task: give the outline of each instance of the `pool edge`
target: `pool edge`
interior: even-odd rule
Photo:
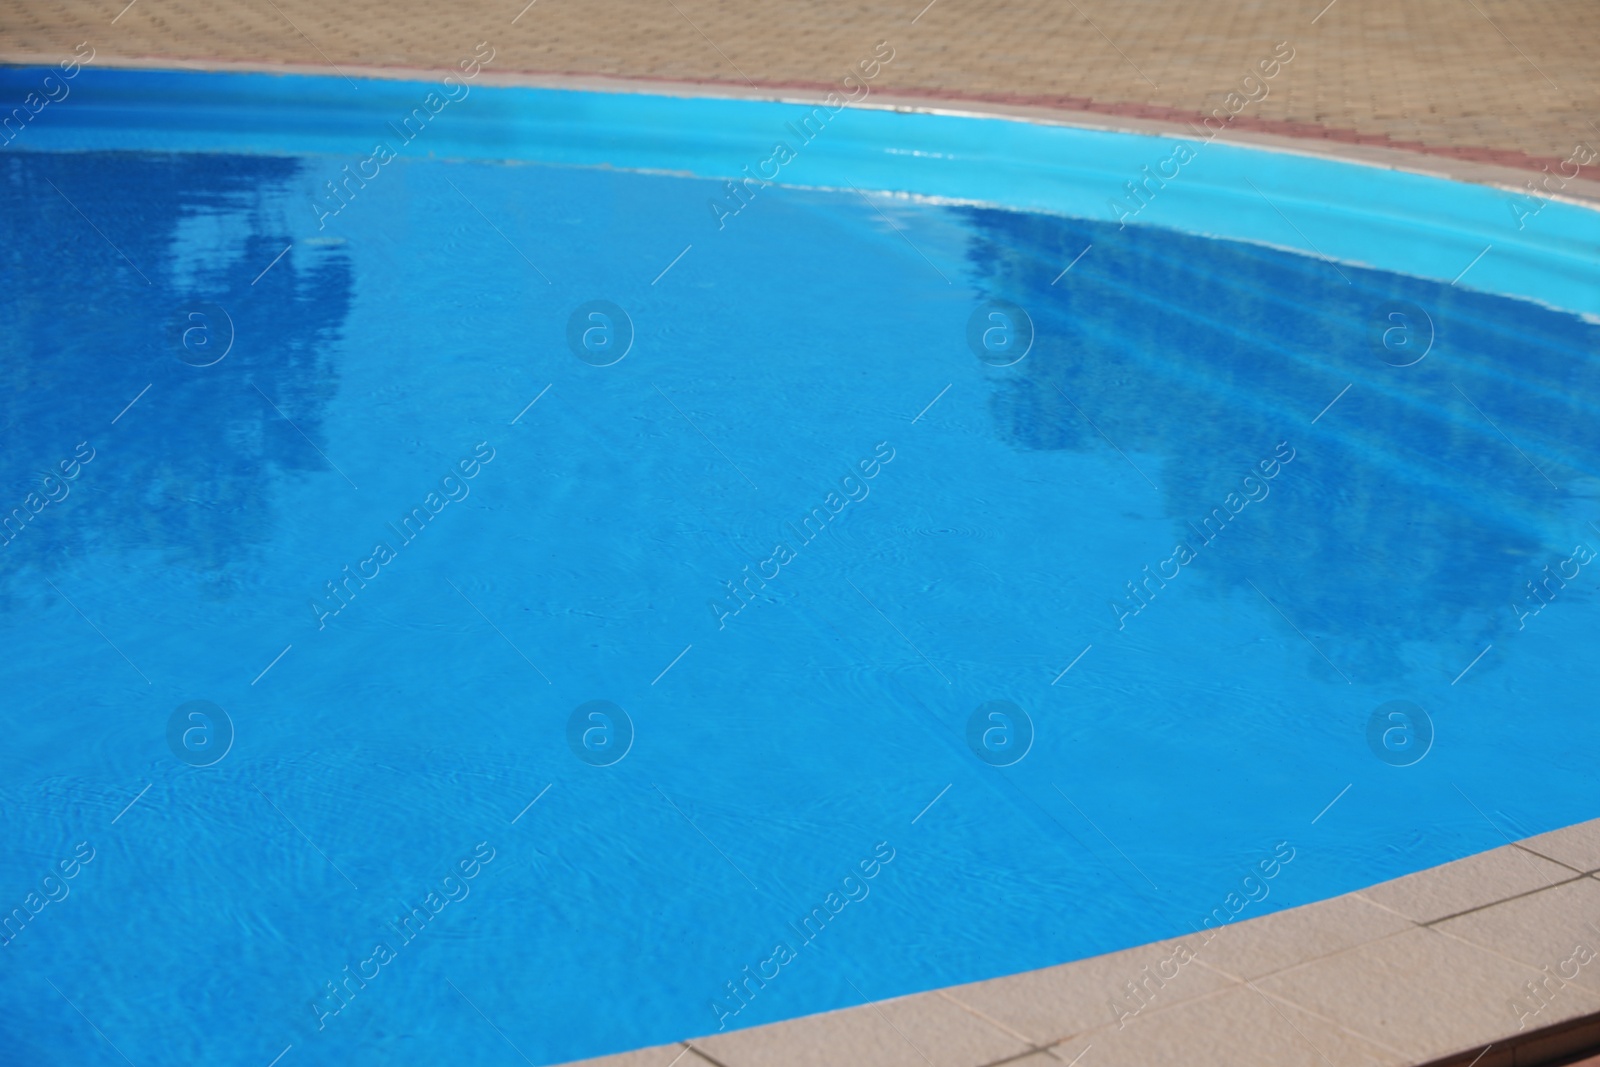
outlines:
[[[1561,157],[1541,157],[1487,146],[1439,145],[1395,140],[1350,129],[1301,122],[1244,119],[1216,139],[1222,143],[1393,170],[1510,191],[1522,191],[1530,176],[1562,163]],[[951,113],[1117,133],[1134,133],[1171,138],[1192,138],[1193,122],[1205,116],[1144,105],[1007,94],[962,95],[903,89],[877,93],[850,107],[935,114]],[[645,75],[628,76],[546,71],[485,71],[478,76],[485,86],[818,104],[836,87],[820,83],[761,81],[746,86],[719,80],[677,80]],[[326,65],[152,55],[97,57],[97,66],[128,70],[167,70],[335,77],[347,72],[369,80],[436,81],[441,71],[423,67],[347,64],[339,68]],[[1600,208],[1600,180],[1571,178],[1556,198]],[[54,54],[0,50],[0,67],[49,66],[59,58]]]
[[[1199,936],[1156,942],[1086,960],[578,1062],[567,1067],[754,1067],[793,1063],[847,1062],[863,1067],[930,1061],[922,1051],[937,1049],[941,1067],[1070,1064],[1094,1049],[1089,1065],[1171,1062],[1279,1067],[1289,1050],[1309,1064],[1363,1060],[1408,1067],[1506,1067],[1562,1063],[1600,1046],[1600,973],[1586,975],[1571,946],[1545,959],[1535,942],[1590,947],[1600,939],[1600,820],[1596,818],[1326,900],[1217,928],[1208,942]],[[1098,1017],[1100,1024],[1074,1027],[1070,1020]]]
[[[886,195],[1003,208],[1264,245],[1345,266],[1369,268],[1528,301],[1600,321],[1600,200],[1522,193],[1513,186],[1462,181],[1388,164],[1250,143],[1189,131],[1178,136],[944,108],[897,109],[887,97],[874,106],[817,105],[792,97],[672,96],[652,81],[652,91],[539,87],[487,82],[468,100],[463,86],[448,122],[429,124],[417,101],[434,98],[437,81],[404,81],[394,69],[355,98],[340,78],[272,72],[110,66],[78,75],[71,102],[6,151],[205,151],[358,157],[369,136],[395,140],[393,116],[413,113],[428,131],[424,149],[407,150],[415,130],[388,151],[440,159],[592,166],[707,180],[708,211],[685,213],[684,226],[709,236],[724,228],[736,182],[818,189],[865,189]],[[20,98],[41,68],[0,67],[1,96]],[[305,205],[322,229],[322,213],[311,196]]]

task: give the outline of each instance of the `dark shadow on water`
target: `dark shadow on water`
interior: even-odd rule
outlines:
[[[1020,364],[996,373],[992,409],[1000,434],[1018,447],[1108,454],[1108,437],[1157,484],[1174,539],[1199,545],[1186,520],[1201,521],[1283,440],[1298,457],[1202,554],[1213,592],[1259,587],[1308,632],[1328,636],[1346,673],[1373,682],[1402,670],[1400,645],[1416,641],[1491,639],[1517,626],[1510,605],[1547,562],[1568,555],[1578,539],[1600,546],[1586,520],[1600,517],[1600,326],[1532,304],[1255,246],[1220,242],[1164,231],[975,208],[958,209],[975,233],[968,256],[986,296],[1022,305],[1036,323],[1035,347]],[[1410,367],[1393,366],[1420,352],[1430,319],[1435,336],[1425,358]],[[1311,422],[1348,384],[1350,388],[1315,425]],[[1060,270],[1092,244],[1092,249],[1063,277]]]
[[[9,542],[0,546],[0,573],[32,565],[53,571],[67,558],[102,549],[157,549],[176,562],[216,574],[272,529],[270,480],[275,473],[328,470],[297,429],[321,448],[325,410],[339,383],[329,355],[349,312],[352,281],[348,258],[334,246],[300,246],[260,274],[289,243],[282,220],[284,190],[301,165],[293,159],[74,152],[0,157],[0,315],[5,324],[0,376],[0,515],[10,516]],[[47,497],[44,475],[72,457],[83,441],[95,456],[65,487],[66,496],[21,523],[14,512]],[[233,345],[221,362],[201,367],[223,349],[230,317]],[[204,325],[189,334],[192,351],[183,347],[184,327]]]

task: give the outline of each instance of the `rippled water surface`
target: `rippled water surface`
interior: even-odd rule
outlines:
[[[707,206],[723,183],[610,171],[396,159],[333,216],[307,207],[343,161],[325,158],[16,153],[0,157],[0,440],[7,542],[0,549],[0,675],[8,743],[0,749],[0,908],[14,909],[0,957],[0,1059],[14,1063],[263,1065],[292,1044],[283,1064],[551,1063],[1057,963],[1188,931],[1213,914],[1264,915],[1594,815],[1596,547],[1600,547],[1600,326],[1530,304],[1252,246],[1003,211],[765,187],[719,231]]]

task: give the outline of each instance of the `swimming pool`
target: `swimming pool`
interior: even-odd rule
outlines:
[[[6,936],[0,1045],[14,1062],[242,1063],[558,1062],[1061,962],[1307,902],[1594,815],[1593,724],[1599,323],[1592,212],[1554,201],[1521,229],[1498,191],[1216,145],[1121,228],[1102,203],[1167,150],[1157,140],[950,116],[841,112],[772,183],[726,188],[809,110],[798,105],[478,89],[405,127],[429,87],[402,83],[84,70],[4,154],[6,534],[0,576],[10,743],[0,755]],[[10,97],[44,75],[5,71]]]

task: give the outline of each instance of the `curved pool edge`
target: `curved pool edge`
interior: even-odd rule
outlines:
[[[706,86],[627,83],[562,88],[503,83],[518,76],[486,72],[415,145],[401,141],[400,155],[592,166],[811,188],[851,188],[1018,209],[1263,244],[1342,264],[1368,267],[1523,299],[1585,316],[1600,317],[1600,195],[1589,201],[1590,183],[1537,199],[1508,185],[1504,169],[1457,159],[1441,169],[1428,157],[1366,147],[1357,155],[1308,142],[1231,137],[1206,141],[1147,122],[1139,130],[1065,122],[1072,116],[976,112],[868,96],[873,106],[830,109],[810,97],[755,87],[754,96],[706,95]],[[27,126],[11,150],[124,150],[326,154],[361,162],[400,116],[413,113],[441,83],[398,76],[369,79],[358,97],[342,76],[105,67],[81,71],[70,99]],[[0,67],[0,113],[8,110],[48,73],[42,68]],[[701,218],[685,218],[686,240],[714,240],[724,216],[710,196]],[[791,158],[777,163],[780,143]]]
[[[827,1062],[873,1067],[933,1062],[923,1051],[937,1049],[942,1067],[970,1067],[1184,1063],[1196,1067],[1281,1067],[1286,1063],[1373,1062],[1400,1067],[1507,1067],[1563,1063],[1600,1045],[1600,983],[1580,976],[1579,950],[1600,944],[1600,818],[1505,845],[1347,894],[1217,928],[1209,940],[1201,933],[1050,967],[780,1022],[573,1062],[566,1067],[766,1067]]]
[[[1403,141],[1350,128],[1295,121],[1241,117],[1227,139],[1236,143],[1520,191],[1531,174],[1563,162],[1560,156],[1540,157],[1519,151],[1485,146]],[[866,109],[961,114],[975,117],[1006,118],[1104,131],[1179,137],[1206,114],[1128,101],[1100,101],[1092,98],[1011,93],[965,94],[907,87],[876,92],[858,105]],[[732,81],[531,69],[483,71],[482,84],[501,87],[568,90],[818,104],[835,88],[823,83],[764,79],[744,85]],[[334,77],[342,71],[367,79],[425,82],[439,75],[439,70],[416,66],[348,63],[338,69],[322,64],[227,60],[212,57],[164,55],[101,56],[95,61],[104,68]],[[0,67],[47,67],[58,58],[51,53],[0,50]],[[1600,205],[1600,181],[1580,178],[1570,181],[1562,194],[1569,199]]]

